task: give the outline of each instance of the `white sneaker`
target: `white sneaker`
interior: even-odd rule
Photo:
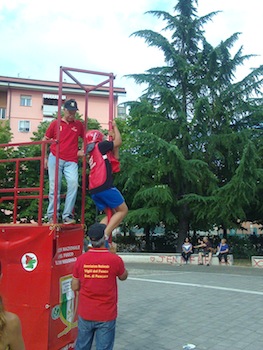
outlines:
[[[70,217],[65,217],[67,218],[63,219],[63,223],[66,224],[75,224],[76,223],[76,219],[75,221],[74,219]]]

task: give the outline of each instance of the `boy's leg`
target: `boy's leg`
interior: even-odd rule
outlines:
[[[116,208],[114,208],[114,212],[115,211],[110,219],[105,230],[105,234],[108,236],[110,236],[113,230],[118,227],[128,212],[128,208],[125,202],[124,201],[121,205]]]
[[[212,253],[213,252],[209,251],[208,256],[208,265],[210,265],[212,260]]]
[[[128,213],[128,208],[122,195],[117,188],[111,188],[111,189],[92,195],[92,198],[96,205],[99,210],[105,210],[106,215],[101,221],[101,223],[106,224],[105,234],[106,238],[111,236],[113,230],[119,226],[123,219]],[[107,215],[110,209],[112,215]]]
[[[201,265],[203,264],[203,252],[199,252],[198,255],[198,264]]]

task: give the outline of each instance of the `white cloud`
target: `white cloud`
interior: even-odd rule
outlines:
[[[115,86],[125,87],[127,91],[127,99],[136,99],[141,93],[141,88],[122,76],[129,74],[141,73],[152,67],[163,64],[163,54],[156,49],[147,47],[144,40],[130,36],[133,32],[143,29],[152,29],[158,32],[166,23],[144,12],[152,10],[163,10],[172,13],[176,2],[167,4],[163,1],[157,0],[135,0],[131,1],[115,0],[97,0],[93,2],[85,0],[65,1],[7,0],[1,0],[0,7],[0,28],[1,38],[4,38],[4,49],[1,53],[0,62],[0,75],[28,77],[39,79],[58,80],[60,66],[65,66],[105,72],[112,72],[116,75]],[[207,39],[214,45],[227,38],[235,32],[243,32],[237,43],[237,48],[244,45],[244,54],[262,54],[263,48],[260,38],[255,37],[262,27],[260,15],[262,4],[257,0],[252,0],[248,3],[244,3],[239,0],[222,0],[218,2],[203,0],[198,0],[198,14],[203,15],[213,11],[222,10],[205,28]],[[252,59],[246,66],[247,72],[251,67],[261,65],[262,57]]]

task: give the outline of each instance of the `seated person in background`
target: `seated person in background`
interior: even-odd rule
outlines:
[[[209,266],[211,263],[212,258],[213,250],[212,246],[208,238],[209,237],[204,237],[202,242],[196,246],[193,247],[196,248],[202,248],[203,251],[199,251],[198,256],[199,265],[203,265],[203,258],[204,256],[208,256],[207,266]]]
[[[182,246],[182,256],[186,264],[188,263],[189,258],[193,252],[193,247],[191,243],[190,242],[188,237],[186,237],[184,242]]]
[[[202,262],[202,254],[199,253],[203,253],[203,240],[202,238],[198,238],[197,243],[197,244],[193,246],[194,250],[194,253],[198,254],[198,264],[201,264]]]
[[[25,350],[24,340],[23,340],[20,320],[18,316],[15,314],[4,310],[3,301],[2,303],[2,298],[0,295],[0,350]],[[0,264],[0,281],[2,276],[1,267],[1,261]]]
[[[229,247],[227,243],[226,244],[226,239],[222,238],[224,239],[221,239],[221,243],[217,246],[217,254],[219,261],[219,265],[224,259],[224,261],[227,266],[227,256],[229,252]]]

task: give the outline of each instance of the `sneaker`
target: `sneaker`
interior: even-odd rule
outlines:
[[[48,218],[47,224],[48,223],[50,225],[56,224],[55,223],[53,219],[53,217],[52,217]],[[55,222],[58,223],[58,220]]]
[[[55,224],[54,223],[53,218],[49,218],[48,220],[48,224],[51,225]]]
[[[74,224],[77,222],[71,217],[65,217],[67,218],[63,219],[63,223],[68,225],[69,224]]]
[[[105,242],[104,240],[104,245],[106,249],[109,249],[110,248],[109,241],[109,236],[105,235],[104,238]]]

